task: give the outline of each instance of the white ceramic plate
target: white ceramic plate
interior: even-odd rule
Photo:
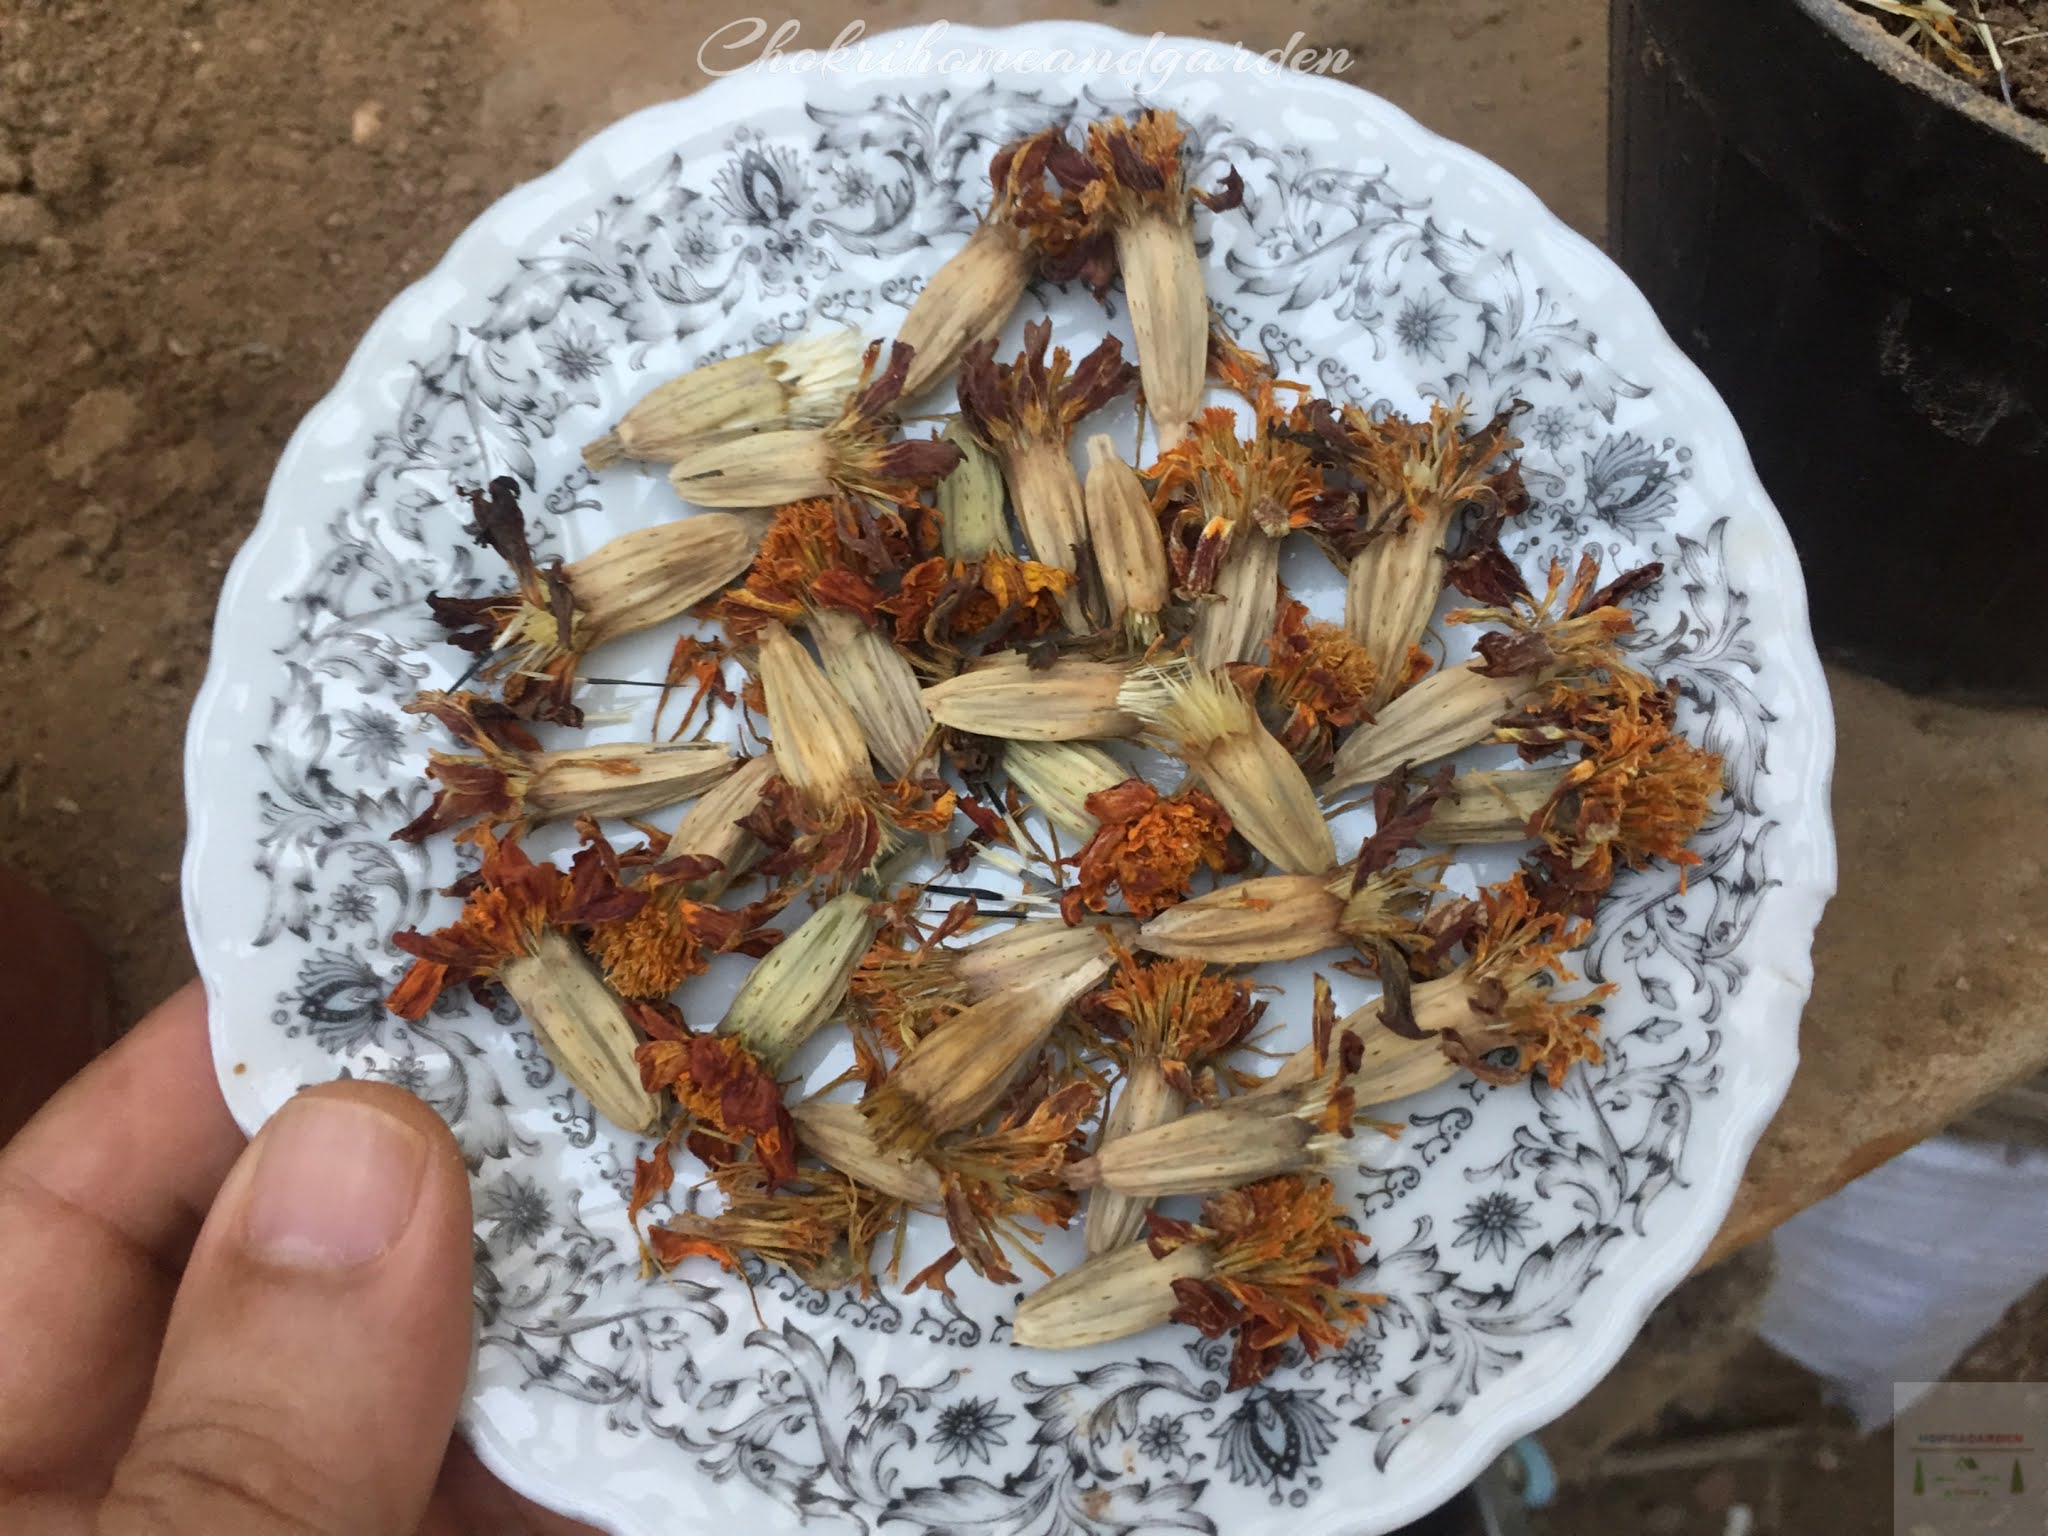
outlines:
[[[489,211],[373,325],[337,387],[295,433],[222,597],[211,670],[189,729],[186,903],[228,1103],[251,1130],[299,1086],[347,1072],[407,1084],[447,1115],[474,1167],[479,1345],[464,1422],[483,1457],[517,1489],[629,1536],[686,1528],[1027,1533],[1248,1530],[1279,1510],[1301,1534],[1385,1532],[1448,1499],[1507,1442],[1555,1417],[1590,1388],[1705,1248],[1793,1071],[1812,931],[1835,878],[1827,805],[1832,723],[1794,554],[1725,409],[1619,272],[1508,176],[1372,97],[1324,80],[1235,70],[1229,52],[1186,42],[1191,68],[1150,93],[1115,74],[744,75],[622,122]],[[1604,908],[1588,971],[1615,984],[1604,1062],[1556,1090],[1453,1085],[1404,1104],[1407,1134],[1344,1178],[1375,1255],[1361,1283],[1390,1299],[1341,1351],[1226,1395],[1222,1347],[1175,1328],[1076,1356],[1019,1351],[1006,1341],[1015,1292],[969,1286],[959,1300],[822,1295],[768,1276],[760,1326],[739,1282],[712,1274],[643,1283],[622,1209],[634,1148],[560,1081],[517,1023],[456,997],[415,1026],[388,1017],[379,1001],[404,963],[389,934],[447,920],[453,854],[388,840],[419,806],[428,735],[397,706],[460,671],[422,598],[502,587],[505,574],[467,541],[456,487],[514,473],[549,544],[569,556],[680,508],[659,476],[586,473],[575,450],[653,383],[705,358],[833,322],[888,336],[920,283],[970,230],[993,146],[1048,120],[1167,105],[1189,126],[1201,185],[1235,164],[1248,186],[1244,211],[1202,221],[1212,295],[1241,339],[1335,397],[1416,410],[1427,397],[1469,395],[1479,416],[1524,398],[1525,474],[1538,503],[1509,544],[1528,571],[1594,543],[1618,566],[1660,558],[1668,573],[1642,603],[1641,662],[1683,686],[1685,730],[1727,757],[1729,794],[1696,843],[1705,860],[1682,895],[1671,871],[1623,879]],[[1137,39],[1063,22],[947,38],[956,46],[1126,51]],[[1080,346],[1125,323],[1081,295],[1044,292],[1025,304]],[[603,653],[602,674],[655,676],[667,634]],[[744,962],[729,962],[683,995],[693,1019],[712,1020]],[[1287,575],[1325,613],[1339,600],[1326,566],[1303,550]],[[596,687],[584,702],[640,711],[607,734],[645,733],[646,692]],[[1305,1013],[1304,966],[1274,1016]]]

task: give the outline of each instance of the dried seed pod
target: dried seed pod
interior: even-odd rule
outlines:
[[[1515,840],[1529,835],[1529,824],[1555,799],[1572,769],[1565,767],[1469,771],[1456,775],[1430,826],[1432,840],[1445,843],[1479,843]]]
[[[1079,190],[1079,202],[1090,228],[1109,231],[1130,306],[1148,407],[1162,448],[1175,445],[1200,407],[1206,376],[1210,320],[1203,275],[1193,236],[1192,207],[1195,200],[1217,212],[1240,204],[1243,184],[1233,169],[1215,194],[1190,190],[1182,161],[1184,135],[1173,113],[1148,110],[1129,123],[1120,117],[1089,126],[1085,153],[1091,174]]]
[[[777,761],[783,778],[821,808],[859,801],[873,778],[867,766],[868,746],[857,716],[804,646],[779,624],[769,623],[760,630],[758,668]]]
[[[700,885],[706,900],[712,899],[751,868],[762,852],[761,844],[742,823],[755,811],[768,784],[780,774],[779,765],[771,751],[746,760],[716,787],[709,790],[687,811],[664,848],[667,858],[691,855],[716,860],[721,868]]]
[[[881,1149],[866,1118],[855,1103],[812,1099],[798,1103],[790,1110],[803,1146],[817,1158],[868,1187],[911,1205],[936,1206],[943,1197],[938,1173],[923,1159]]]
[[[430,752],[426,774],[439,785],[427,809],[392,836],[416,843],[430,834],[472,823],[534,825],[584,816],[625,819],[695,798],[723,781],[739,763],[727,746],[716,742],[626,743],[544,751],[507,707],[474,695],[424,692],[406,706],[406,712],[430,715],[478,751],[474,755]]]
[[[729,1006],[718,1031],[744,1044],[771,1074],[779,1074],[791,1058],[839,1008],[854,970],[880,925],[879,910],[871,893],[852,891],[837,895],[816,909],[751,971]]]
[[[951,951],[953,968],[971,998],[983,999],[1008,990],[1061,983],[1075,975],[1105,966],[1114,946],[1127,939],[1132,928],[1128,922],[1110,920],[1074,927],[1048,921],[1022,923],[982,941]]]
[[[1092,837],[1100,824],[1086,806],[1089,796],[1115,787],[1130,777],[1129,770],[1099,748],[1082,742],[1011,741],[1005,745],[1003,761],[1005,771],[1014,787],[1059,830],[1084,839]]]
[[[1106,603],[1106,622],[1113,628],[1120,627],[1136,646],[1148,647],[1160,638],[1159,615],[1171,598],[1170,579],[1162,540],[1151,502],[1135,469],[1123,460],[1110,437],[1097,433],[1087,441],[1089,468],[1084,487],[1084,509]]]
[[[943,1134],[970,1124],[993,1108],[1021,1066],[1043,1044],[1068,1006],[1100,980],[1111,964],[1106,940],[1097,956],[1077,964],[1063,959],[1045,962],[1032,982],[1004,990],[977,1001],[918,1040],[892,1075],[862,1106],[884,1148],[921,1151]]]
[[[1349,563],[1345,621],[1375,662],[1378,677],[1367,706],[1376,711],[1397,694],[1407,670],[1407,657],[1423,638],[1444,586],[1448,539],[1458,513],[1475,507],[1498,519],[1518,514],[1528,503],[1517,466],[1502,459],[1521,446],[1510,430],[1519,402],[1474,433],[1463,430],[1468,408],[1462,399],[1450,405],[1433,403],[1426,421],[1413,422],[1394,414],[1375,418],[1355,406],[1321,408],[1315,438],[1334,465],[1362,484],[1371,536]]]
[[[1389,704],[1370,725],[1360,728],[1337,750],[1323,791],[1327,795],[1382,778],[1405,763],[1424,764],[1489,739],[1517,739],[1500,728],[1505,716],[1547,705],[1562,708],[1578,698],[1612,697],[1628,708],[1658,694],[1657,685],[1623,660],[1619,640],[1634,628],[1634,617],[1620,600],[1658,578],[1661,565],[1642,566],[1597,589],[1598,556],[1588,551],[1566,590],[1564,564],[1554,562],[1544,598],[1525,597],[1510,608],[1472,608],[1451,614],[1452,622],[1497,624],[1503,627],[1480,637],[1477,656],[1461,666],[1434,673]]]
[[[916,399],[955,368],[969,345],[999,335],[1025,291],[1031,276],[1032,256],[1021,233],[1009,221],[997,217],[980,223],[965,245],[938,268],[910,308],[896,338],[913,349],[913,361],[904,386],[904,398]]]
[[[1001,465],[957,416],[951,417],[939,436],[960,451],[959,463],[937,484],[936,499],[940,517],[941,550],[949,561],[979,561],[992,554],[1015,555],[1006,517],[1006,499]]]
[[[621,1003],[564,933],[567,928],[629,916],[643,904],[645,895],[620,886],[616,862],[601,844],[584,848],[567,870],[528,859],[514,836],[501,839],[485,827],[476,836],[483,856],[462,912],[453,923],[431,935],[409,930],[393,935],[393,944],[416,958],[385,1001],[393,1013],[410,1021],[424,1016],[448,985],[491,979],[505,985],[524,1009],[529,1003],[541,1012],[526,1015],[551,1059],[608,1119],[628,1130],[649,1132],[659,1120],[653,1100],[642,1093],[638,1074],[631,1070],[635,1036]]]
[[[487,494],[471,494],[480,539],[495,549],[515,571],[516,592],[476,599],[429,595],[428,605],[455,645],[484,658],[478,672],[487,679],[503,679],[504,702],[523,716],[580,726],[583,714],[570,701],[580,657],[613,639],[675,618],[734,579],[747,566],[763,530],[758,520],[720,513],[694,516],[627,533],[572,564],[541,567],[532,554],[518,502],[518,482],[500,476]]]
[[[1256,533],[1235,544],[1217,574],[1214,591],[1196,604],[1189,634],[1191,656],[1201,669],[1212,672],[1237,663],[1256,663],[1262,659],[1278,617],[1280,541]]]
[[[585,465],[595,472],[625,459],[666,464],[708,440],[773,429],[822,427],[834,420],[857,381],[863,346],[857,331],[846,329],[782,342],[700,366],[652,390],[627,411],[611,432],[583,447]]]
[[[943,477],[958,459],[951,444],[932,440],[889,441],[896,406],[913,356],[908,346],[892,346],[889,364],[878,372],[879,343],[868,348],[856,386],[833,423],[818,429],[767,431],[687,449],[673,463],[669,477],[679,496],[700,506],[757,507],[843,494],[898,504],[915,503],[921,490]]]
[[[1092,564],[1082,487],[1068,452],[1071,435],[1078,421],[1128,389],[1137,374],[1122,358],[1121,342],[1110,336],[1076,365],[1065,348],[1054,348],[1047,360],[1052,324],[1043,320],[1026,326],[1024,347],[1014,364],[996,364],[992,340],[969,348],[960,368],[959,397],[963,422],[1001,461],[1012,504],[1033,555],[1040,563],[1074,572],[1083,587],[1091,580]],[[1077,589],[1062,598],[1069,627],[1082,634],[1091,628]]]
[[[1152,953],[1201,959],[1217,964],[1251,964],[1305,958],[1346,943],[1339,924],[1345,903],[1326,876],[1282,874],[1235,882],[1178,903],[1146,921],[1138,932],[1137,945]]]
[[[1225,679],[1197,670],[1183,658],[1135,671],[1118,695],[1119,706],[1143,721],[1162,744],[1188,762],[1227,811],[1236,830],[1278,867],[1297,873],[1320,873],[1335,864],[1335,846],[1305,776],[1290,754],[1263,726],[1249,702]]]
[[[924,690],[924,703],[937,723],[965,732],[1007,740],[1066,741],[1133,736],[1140,722],[1118,704],[1118,695],[1130,669],[1119,664],[1062,658],[1045,667],[1031,667],[1025,656],[1013,652],[998,655],[968,671]]]
[[[1141,1133],[1180,1118],[1187,1107],[1184,1096],[1167,1081],[1163,1065],[1156,1058],[1144,1057],[1134,1062],[1124,1082],[1117,1088],[1101,1130],[1100,1143],[1104,1145],[1130,1135]],[[1089,1195],[1084,1226],[1085,1251],[1091,1258],[1131,1243],[1141,1230],[1150,1201],[1119,1194],[1106,1188],[1097,1188]]]
[[[1336,1164],[1349,1129],[1325,1130],[1323,1122],[1330,1117],[1327,1086],[1313,1082],[1302,1087],[1255,1097],[1234,1098],[1213,1109],[1201,1111],[1110,1143],[1073,1172],[1077,1185],[1090,1189],[1098,1185],[1127,1196],[1148,1199],[1216,1192],[1284,1174],[1322,1175]]]
[[[890,779],[918,778],[929,766],[934,725],[923,701],[919,682],[908,660],[882,636],[848,613],[821,609],[811,620],[824,670],[857,719],[872,755]]]
[[[1198,1224],[1153,1216],[1146,1241],[1093,1258],[1028,1298],[1017,1309],[1014,1342],[1034,1347],[1077,1347],[1108,1342],[1169,1319],[1188,1323],[1211,1339],[1235,1332],[1228,1387],[1238,1391],[1264,1378],[1296,1343],[1312,1358],[1339,1344],[1383,1296],[1348,1289],[1344,1283],[1360,1273],[1365,1236],[1343,1222],[1329,1182],[1288,1177],[1269,1180],[1205,1200]]]
[[[531,952],[505,961],[496,978],[519,1007],[547,1057],[588,1098],[598,1113],[617,1126],[643,1135],[652,1134],[662,1123],[659,1102],[641,1086],[633,1054],[639,1041],[617,995],[607,988],[591,962],[562,934],[550,931],[537,936]]]
[[[1337,748],[1322,793],[1328,798],[1382,778],[1406,764],[1427,763],[1490,739],[1501,719],[1549,697],[1550,685],[1538,675],[1490,676],[1480,669],[1484,663],[1472,663],[1432,673],[1384,708],[1373,722],[1361,727]]]

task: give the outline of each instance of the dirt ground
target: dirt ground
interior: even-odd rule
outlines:
[[[88,923],[104,949],[116,1014],[130,1017],[190,975],[176,884],[183,829],[180,753],[185,717],[202,672],[221,573],[255,519],[276,454],[379,309],[488,204],[621,113],[701,84],[697,44],[739,9],[623,0],[449,0],[431,7],[386,0],[17,0],[0,14],[0,438],[13,448],[0,514],[0,669],[9,706],[0,733],[0,856]],[[1606,14],[1602,0],[1514,7],[1501,0],[1391,0],[1269,8],[1244,0],[1097,0],[1089,14],[1135,32],[1202,33],[1272,48],[1293,34],[1358,56],[1349,77],[1518,173],[1573,225],[1598,239],[1604,222]],[[1775,1530],[1886,1530],[1881,1445],[1830,1450],[1820,1464],[1779,1472]],[[1553,1514],[1546,1531],[1718,1531],[1745,1471],[1711,1483],[1614,1484]],[[1819,1423],[1813,1384],[1760,1354],[1731,1378],[1763,1396],[1707,1402],[1698,1423],[1724,1424],[1763,1412]],[[1901,934],[1876,923],[1828,937],[1831,974],[1893,976]],[[1844,823],[1845,860],[1878,857],[1922,811],[1902,789],[1863,830]],[[1854,694],[1867,741],[1912,728],[1909,706],[1878,689]],[[1058,9],[970,1],[945,12],[958,22],[993,21]],[[894,0],[866,14],[874,30],[938,13]],[[1970,869],[1933,867],[1927,889],[1974,889]],[[804,42],[824,44],[838,22],[805,21]],[[1969,956],[1967,936],[1938,957],[1951,972]]]

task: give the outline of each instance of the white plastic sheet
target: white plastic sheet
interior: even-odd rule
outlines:
[[[1865,1431],[1887,1424],[1894,1414],[1894,1383],[1938,1381],[2005,1310],[2048,1274],[2048,1153],[1944,1137],[1920,1144],[1785,1224],[1774,1237],[1778,1273],[1765,1305],[1761,1333],[1773,1346],[1830,1381],[1837,1394]]]

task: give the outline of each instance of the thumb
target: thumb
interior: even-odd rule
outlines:
[[[470,1333],[471,1239],[467,1181],[455,1143],[438,1116],[413,1096],[384,1085],[345,1081],[308,1090],[290,1101],[265,1126],[234,1166],[205,1222],[172,1309],[148,1405],[105,1499],[100,1536],[283,1536],[390,1536],[415,1530],[443,1459],[466,1374]]]

